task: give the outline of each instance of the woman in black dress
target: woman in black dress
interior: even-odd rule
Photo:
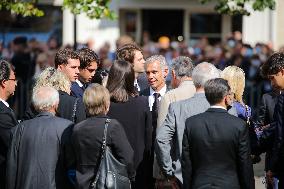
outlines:
[[[147,174],[147,161],[150,156],[151,151],[152,131],[152,125],[151,116],[148,105],[148,99],[142,96],[138,96],[134,86],[134,81],[135,77],[133,68],[131,64],[125,61],[116,60],[110,70],[106,87],[109,90],[110,94],[111,103],[110,108],[108,115],[112,118],[117,119],[123,126],[127,136],[128,140],[134,151],[134,165],[136,172],[135,183],[133,183],[133,188],[147,188],[147,183],[149,183],[146,178]]]

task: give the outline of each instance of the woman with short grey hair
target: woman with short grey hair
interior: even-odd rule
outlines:
[[[108,113],[110,102],[110,94],[106,88],[98,84],[92,84],[84,91],[83,100],[87,110],[91,117],[75,125],[71,139],[73,144],[74,153],[67,156],[70,157],[74,157],[75,161],[76,177],[76,188],[88,189],[96,175],[99,167],[100,161],[102,144],[104,133],[104,126],[109,117],[105,115]],[[111,149],[112,153],[116,158],[120,162],[127,166],[128,174],[130,179],[134,178],[135,172],[133,161],[134,153],[132,148],[129,143],[123,128],[121,124],[116,119],[111,119],[107,129],[107,144]]]

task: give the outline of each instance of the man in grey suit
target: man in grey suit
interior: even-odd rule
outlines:
[[[162,98],[160,102],[160,105],[158,113],[157,127],[160,127],[163,122],[165,119],[168,112],[168,108],[171,103],[174,102],[181,100],[187,99],[191,97],[195,94],[196,90],[192,80],[192,72],[194,68],[192,61],[189,57],[182,56],[178,56],[172,60],[171,69],[172,78],[171,83],[173,89],[167,92],[166,93]]]
[[[158,128],[157,133],[155,150],[158,162],[162,170],[162,172],[167,178],[173,182],[176,182],[176,177],[181,185],[183,183],[180,163],[182,147],[182,140],[185,124],[186,119],[192,116],[203,112],[207,110],[210,106],[205,97],[204,90],[204,84],[210,79],[220,77],[220,73],[218,69],[212,64],[204,62],[197,65],[194,69],[192,74],[193,82],[196,88],[196,92],[194,96],[188,99],[175,102],[170,104],[168,113],[165,120],[162,125],[162,126]]]
[[[51,189],[60,188],[68,188],[68,179],[66,176],[67,171],[64,165],[66,161],[63,151],[65,151],[71,132],[73,122],[54,116],[59,102],[59,94],[54,88],[48,87],[40,87],[33,90],[32,100],[34,107],[40,113],[34,118],[30,120],[24,121],[15,127],[15,129],[7,159],[8,159],[7,166],[7,189],[19,189],[42,188],[47,188]]]
[[[233,98],[233,94],[227,81],[221,78],[217,78],[208,81],[205,85],[205,94],[206,98],[211,105],[209,109],[203,113],[191,117],[186,120],[182,146],[182,174],[184,182],[182,187],[185,189],[203,189],[207,188],[230,189],[254,189],[254,178],[252,164],[250,156],[249,137],[248,127],[245,122],[241,119],[229,114],[227,108],[232,102]]]

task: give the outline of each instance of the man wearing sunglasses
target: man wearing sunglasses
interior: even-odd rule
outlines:
[[[14,67],[11,64],[4,60],[0,60],[0,188],[5,188],[6,170],[6,157],[9,146],[11,140],[10,135],[11,137],[11,130],[18,122],[16,117],[13,111],[9,106],[7,102],[8,98],[14,95],[15,89],[17,85],[17,81],[15,77]]]

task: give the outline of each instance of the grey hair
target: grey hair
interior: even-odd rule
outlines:
[[[203,62],[199,64],[193,69],[192,76],[193,82],[195,86],[195,87],[199,88],[200,87],[204,87],[205,84],[208,80],[216,78],[220,78],[220,71],[212,64],[207,62]]]
[[[37,110],[39,112],[49,111],[52,107],[57,106],[59,102],[59,94],[57,90],[52,87],[46,86],[44,87],[35,88],[33,91],[32,98],[32,103],[36,111]]]
[[[147,65],[153,62],[158,61],[160,64],[162,70],[164,70],[168,67],[167,64],[165,57],[161,55],[153,55],[149,57],[148,57],[145,62],[145,69]]]
[[[185,76],[188,77],[192,77],[192,73],[194,66],[191,59],[189,57],[183,56],[179,56],[175,58],[172,61],[171,67],[174,71],[177,77],[181,77],[180,78]]]

